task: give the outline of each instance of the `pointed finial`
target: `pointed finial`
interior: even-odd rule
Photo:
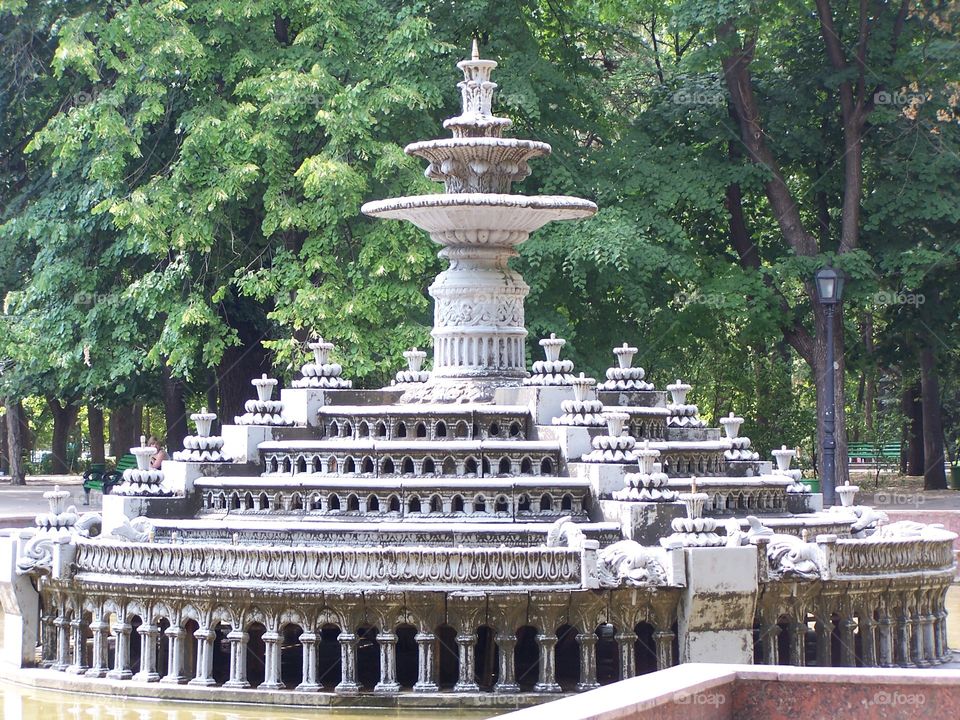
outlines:
[[[480,56],[479,57],[478,43],[477,38],[473,38],[472,44],[472,48],[471,59],[474,60],[478,60]]]

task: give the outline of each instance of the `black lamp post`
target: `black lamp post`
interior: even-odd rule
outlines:
[[[822,452],[823,462],[823,476],[821,485],[824,506],[832,506],[835,502],[836,474],[835,406],[834,357],[834,310],[841,301],[845,277],[842,272],[829,266],[819,269],[815,276],[818,300],[824,307],[826,314],[826,369],[825,386],[827,402],[823,419],[824,435]]]

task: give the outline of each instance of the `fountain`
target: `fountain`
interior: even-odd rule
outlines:
[[[822,498],[803,487],[786,448],[774,453],[778,467],[761,460],[733,414],[708,428],[681,380],[657,391],[633,360],[638,349],[627,342],[613,350],[618,362],[599,385],[560,356],[566,341],[553,334],[539,341],[545,355],[527,373],[524,301],[529,288],[508,263],[529,234],[549,221],[588,218],[597,208],[586,199],[510,194],[511,185],[527,176],[529,160],[549,154],[548,144],[503,137],[511,122],[492,113],[494,61],[480,59],[475,44],[471,58],[460,63],[462,112],[444,123],[453,138],[413,143],[406,152],[428,160],[427,177],[444,183],[445,193],[367,202],[362,211],[372,217],[410,221],[428,232],[449,264],[429,288],[435,301],[432,368],[425,371],[426,351],[412,348],[389,386],[355,390],[323,337],[307,345],[313,356],[288,388],[263,375],[242,415],[213,435],[214,413],[193,414],[197,430],[159,471],[148,470],[149,448],[134,448],[139,464],[117,493],[103,496],[103,512],[78,518],[61,493],[50,495],[51,509],[30,530],[0,533],[0,591],[6,628],[0,662],[13,677],[30,667],[30,682],[89,693],[291,705],[406,705],[422,708],[499,708],[505,702],[524,704],[689,661],[802,665],[815,654],[818,665],[910,666],[948,661],[944,596],[955,575],[954,534],[934,526],[888,522],[881,512],[852,504],[854,489],[839,489],[845,505],[822,511]],[[849,641],[836,653],[834,633]]]

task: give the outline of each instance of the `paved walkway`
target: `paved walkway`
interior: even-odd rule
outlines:
[[[81,512],[100,509],[100,493],[96,491],[91,492],[91,503],[89,507],[83,505],[84,497],[82,486],[82,477],[78,475],[61,475],[59,476],[27,476],[25,486],[13,486],[9,484],[9,478],[0,478],[0,528],[32,526],[35,515],[49,509],[48,503],[43,497],[43,493],[53,489],[57,486],[72,493],[68,504],[74,504]]]

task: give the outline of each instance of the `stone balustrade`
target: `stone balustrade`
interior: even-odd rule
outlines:
[[[582,567],[595,567],[596,562],[583,556],[597,553],[594,547],[582,550],[563,548],[442,548],[392,547],[368,548],[270,547],[178,543],[164,544],[114,542],[105,540],[78,540],[75,567],[78,574],[113,575],[140,580],[145,577],[174,579],[183,582],[202,579],[228,582],[255,577],[261,582],[283,584],[317,582],[375,587],[391,586],[397,588],[423,587],[576,588],[592,580],[583,576]]]
[[[855,578],[904,573],[948,573],[951,577],[955,574],[956,558],[953,548],[955,533],[943,531],[941,539],[936,537],[903,539],[870,537],[864,540],[823,538],[817,538],[824,555],[826,572],[829,578]]]
[[[447,405],[420,404],[415,406],[355,406],[333,405],[319,408],[318,417],[326,438],[357,439],[447,441],[460,439],[523,440],[529,436],[530,411],[528,407],[521,405],[473,406],[459,407]]]

